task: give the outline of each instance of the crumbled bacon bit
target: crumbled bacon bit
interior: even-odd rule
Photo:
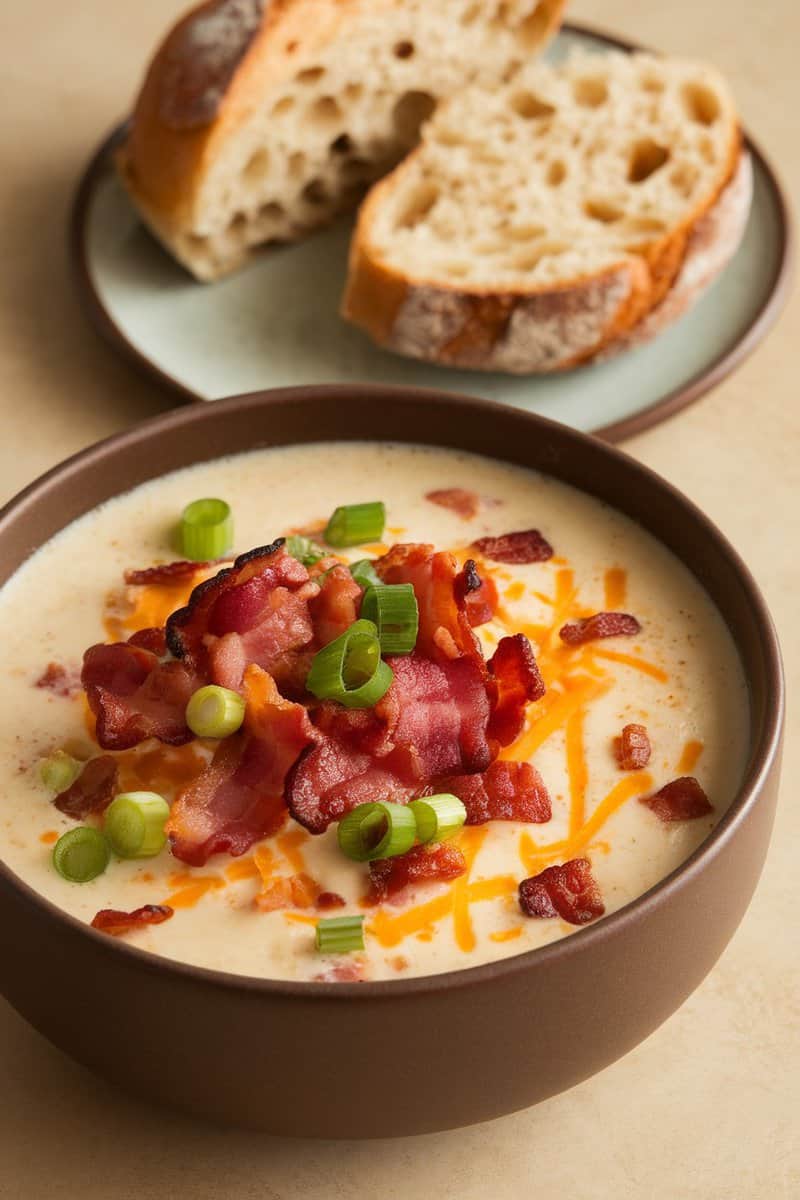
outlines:
[[[97,739],[103,749],[120,750],[127,749],[152,736],[170,745],[179,745],[191,740],[193,735],[186,724],[185,713],[187,703],[199,683],[197,675],[184,664],[176,661],[161,662],[155,653],[129,642],[93,645],[85,654],[81,678],[90,708],[97,718]]]
[[[461,488],[455,487],[444,489],[438,489],[427,493],[425,497],[429,502],[448,509],[465,519],[470,519],[476,515],[480,506],[480,499],[474,492]]]
[[[582,618],[564,625],[559,631],[560,638],[568,645],[576,646],[600,639],[618,636],[634,636],[642,630],[638,620],[631,614],[611,612],[601,612],[586,618]]]
[[[118,766],[116,761],[111,755],[101,755],[86,762],[80,774],[68,788],[56,796],[54,802],[56,808],[64,814],[77,819],[82,819],[90,814],[103,812],[111,802],[117,789]]]
[[[371,888],[365,901],[370,905],[377,905],[388,899],[396,896],[410,884],[438,881],[451,881],[466,872],[466,861],[460,849],[455,845],[445,842],[432,847],[416,846],[404,854],[391,858],[372,861],[369,866]]]
[[[651,745],[646,727],[642,725],[633,723],[624,726],[620,737],[615,739],[615,752],[621,770],[638,770],[644,768],[649,762],[651,754]]]
[[[346,906],[346,899],[337,893],[328,891],[323,891],[317,896],[316,907],[322,911]]]
[[[545,693],[545,686],[530,643],[524,634],[515,634],[501,639],[488,666],[491,677],[490,690],[492,708],[487,735],[501,746],[510,745],[518,737],[524,725],[527,704],[541,699]]]
[[[489,575],[479,576],[474,559],[468,559],[454,581],[454,590],[457,603],[463,605],[470,626],[475,627],[486,623],[493,618],[497,608],[499,598],[494,580]]]
[[[464,775],[437,780],[437,791],[452,793],[461,799],[467,811],[466,825],[484,824],[490,820],[514,820],[529,823],[545,823],[551,819],[552,813],[550,796],[538,770],[531,763],[502,760],[496,761],[482,774]]]
[[[171,918],[174,914],[173,909],[167,905],[158,905],[148,904],[129,912],[111,909],[103,909],[96,914],[91,923],[92,927],[113,936],[123,936],[134,930],[148,926],[159,924]]]
[[[164,627],[148,627],[135,632],[128,640],[128,644],[147,650],[159,657],[163,657],[167,652],[165,632]]]
[[[493,537],[488,535],[473,542],[473,547],[484,557],[494,562],[512,565],[543,562],[552,558],[554,552],[550,544],[536,528]]]
[[[81,690],[80,677],[76,670],[66,668],[62,665],[51,661],[42,674],[35,682],[35,687],[50,691],[57,695],[64,697],[70,697]]]
[[[313,981],[322,982],[364,982],[367,976],[367,968],[366,961],[362,958],[346,957],[342,956],[339,961],[332,963],[325,971],[313,976]]]
[[[375,563],[375,571],[386,584],[409,583],[413,586],[419,609],[419,629],[416,648],[420,655],[437,661],[467,656],[482,664],[481,648],[467,616],[465,598],[458,593],[456,586],[458,566],[453,555],[447,552],[435,552],[430,544],[396,544]]]
[[[211,561],[196,562],[185,560],[180,560],[143,569],[129,569],[124,572],[124,580],[127,585],[170,585],[179,583],[190,578],[195,574],[214,565]]]
[[[704,790],[695,777],[684,776],[667,783],[657,792],[649,796],[639,798],[660,820],[666,823],[703,817],[714,811]]]
[[[528,917],[545,918],[559,917],[569,923],[577,925],[586,924],[603,915],[605,908],[599,888],[591,873],[591,865],[588,859],[580,858],[546,868],[538,874],[522,881],[519,886],[519,901],[522,912]]]
[[[328,571],[321,583],[321,589],[318,595],[310,600],[309,605],[315,638],[315,646],[322,648],[346,631],[357,619],[363,590],[355,580],[346,566],[337,565]]]

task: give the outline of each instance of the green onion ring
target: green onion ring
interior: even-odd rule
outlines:
[[[337,507],[328,522],[324,536],[328,545],[339,548],[377,541],[382,537],[385,524],[385,506],[382,501]]]
[[[338,825],[337,834],[339,847],[345,855],[355,861],[363,862],[398,856],[412,848],[417,835],[417,824],[415,816],[408,806],[390,802],[373,802],[359,805],[344,816]]]
[[[381,584],[368,587],[363,597],[360,611],[362,616],[376,625],[383,655],[407,655],[414,649],[418,635],[419,621],[418,606],[413,586],[409,583],[389,585]]]
[[[350,708],[372,708],[383,696],[391,685],[393,678],[391,668],[381,660],[381,649],[375,625],[365,620],[358,620],[345,632],[318,652],[313,659],[306,683],[307,689],[320,699],[332,699]]]
[[[233,546],[233,519],[230,507],[226,501],[216,498],[204,498],[193,501],[183,510],[180,527],[180,549],[185,558],[194,561],[212,561],[223,557]]]

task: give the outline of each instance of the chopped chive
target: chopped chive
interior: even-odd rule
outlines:
[[[317,950],[322,953],[341,953],[364,949],[364,934],[363,930],[364,914],[323,919],[317,923],[315,938]]]
[[[306,684],[308,690],[320,699],[332,699],[350,708],[372,708],[382,697],[391,685],[393,678],[391,668],[381,660],[381,649],[375,625],[367,620],[358,620],[345,632],[318,652],[313,659]]]
[[[216,498],[202,498],[191,503],[183,510],[180,528],[180,549],[185,558],[194,561],[211,561],[221,558],[233,547],[233,519],[230,507],[226,501]]]
[[[408,654],[413,650],[417,640],[419,621],[418,605],[413,587],[410,583],[388,585],[380,583],[366,589],[361,606],[361,616],[376,625],[382,653],[402,655]]]
[[[119,793],[105,812],[104,821],[104,833],[114,853],[121,858],[140,858],[156,856],[164,847],[166,842],[164,827],[170,811],[168,803],[157,793],[146,791]]]
[[[359,805],[344,816],[338,825],[337,834],[339,847],[347,857],[360,862],[392,857],[405,853],[413,846],[417,833],[417,824],[415,816],[409,806],[388,802],[374,802]]]
[[[58,794],[68,789],[75,780],[82,769],[82,764],[63,750],[57,750],[39,763],[39,772],[41,780],[48,789]]]
[[[349,565],[349,569],[352,576],[359,585],[366,590],[368,587],[381,584],[381,580],[375,571],[373,561],[368,559],[363,559]]]
[[[462,801],[454,795],[445,793],[422,798],[411,802],[408,806],[415,818],[416,823],[417,837],[420,843],[435,841],[441,841],[453,836],[464,825],[466,818],[466,810]]]
[[[207,685],[194,692],[186,706],[186,722],[191,731],[200,737],[217,738],[228,737],[240,728],[244,719],[246,704],[242,696],[232,690],[216,685]]]
[[[307,537],[292,534],[285,539],[285,548],[288,553],[306,566],[311,566],[326,556],[326,551]]]
[[[335,547],[346,547],[376,541],[382,537],[385,523],[385,507],[382,501],[337,507],[327,525],[324,536],[327,543]]]
[[[70,830],[61,836],[53,848],[52,859],[55,870],[67,881],[78,883],[88,882],[104,872],[108,864],[110,856],[108,844],[100,831],[90,826],[80,826]]]

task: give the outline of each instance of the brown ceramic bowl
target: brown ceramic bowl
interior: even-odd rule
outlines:
[[[725,816],[697,852],[664,881],[612,916],[546,947],[482,966],[433,977],[359,984],[271,982],[173,963],[96,932],[44,901],[0,863],[0,987],[13,1006],[47,1038],[91,1069],[144,1097],[212,1118],[284,1134],[357,1137],[417,1134],[484,1120],[542,1101],[605,1067],[645,1038],[679,1006],[712,967],[745,913],[763,865],[775,808],[783,714],[783,688],[779,651],[769,615],[747,568],[708,520],[669,485],[623,454],[568,428],[521,412],[443,393],[371,387],[306,387],[262,393],[175,411],[78,454],[25,490],[0,515],[0,580],[5,580],[36,546],[98,503],[169,470],[255,446],[358,437],[423,441],[475,451],[541,470],[594,495],[636,519],[673,550],[705,585],[731,630],[744,662],[751,702],[750,754],[743,784]]]

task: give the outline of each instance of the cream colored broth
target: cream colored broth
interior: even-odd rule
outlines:
[[[0,592],[0,620],[6,632],[4,721],[0,733],[0,809],[7,864],[40,894],[87,923],[102,907],[130,910],[146,903],[172,902],[176,915],[163,924],[129,934],[131,944],[183,961],[247,975],[302,980],[325,974],[335,962],[314,952],[314,908],[261,912],[253,902],[261,887],[252,852],[243,861],[217,854],[204,868],[190,869],[165,852],[153,860],[111,863],[105,874],[84,886],[65,882],[51,867],[51,839],[75,824],[56,810],[35,769],[38,758],[77,739],[91,754],[83,696],[64,698],[33,685],[50,660],[78,668],[84,648],[108,637],[102,621],[106,595],[120,585],[123,569],[170,560],[169,534],[184,504],[204,494],[223,496],[235,511],[237,552],[268,543],[278,534],[325,519],[336,505],[382,498],[388,507],[385,541],[428,541],[440,548],[464,549],[475,537],[537,526],[554,545],[556,557],[548,563],[493,568],[506,621],[481,628],[487,654],[505,633],[526,629],[551,676],[553,642],[541,630],[578,613],[606,609],[606,570],[624,567],[627,581],[622,609],[639,617],[641,635],[598,642],[571,675],[606,689],[583,705],[582,739],[578,716],[568,727],[572,743],[585,745],[585,815],[590,821],[607,796],[627,778],[613,755],[613,739],[629,721],[646,724],[654,750],[647,772],[624,785],[634,793],[594,830],[579,832],[575,806],[581,772],[569,772],[565,726],[556,727],[531,755],[553,797],[553,820],[542,826],[497,821],[462,833],[462,845],[474,858],[468,879],[419,886],[398,904],[367,911],[363,975],[378,980],[463,968],[532,949],[575,930],[558,919],[526,919],[517,907],[516,882],[554,862],[586,853],[610,914],[666,876],[700,844],[728,806],[739,784],[747,751],[747,695],[739,661],[726,628],[706,594],[674,556],[626,518],[575,490],[531,472],[485,458],[433,448],[367,444],[323,444],[253,452],[176,472],[105,504],[65,530],[35,554]],[[292,875],[300,864],[323,888],[345,896],[347,907],[326,915],[357,912],[367,884],[366,868],[341,857],[334,830],[312,839],[289,820],[282,839],[268,841],[279,875]],[[715,809],[710,817],[665,825],[635,799],[686,773],[697,775]],[[426,500],[425,492],[454,485],[469,488],[485,499],[477,515],[469,521]],[[543,705],[531,706],[531,728],[504,756],[519,758],[537,732]],[[609,652],[644,660],[656,675],[603,656]],[[688,742],[703,743],[691,771],[681,761]],[[558,614],[549,600],[570,592],[568,570],[573,572],[574,595]],[[551,679],[551,697],[558,699],[562,684]]]

